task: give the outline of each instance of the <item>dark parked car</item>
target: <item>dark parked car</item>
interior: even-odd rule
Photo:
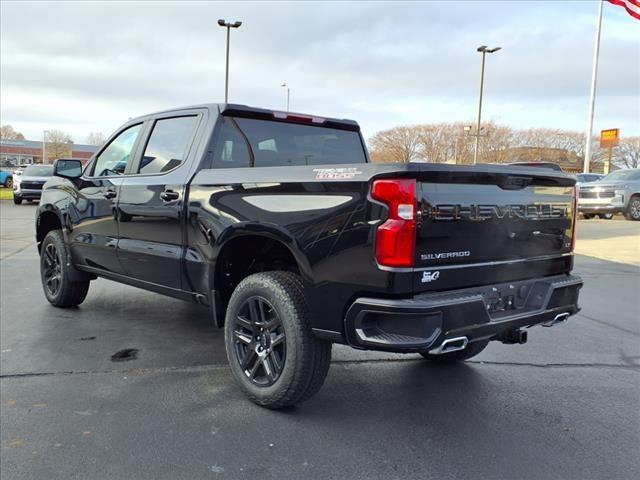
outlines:
[[[162,112],[127,121],[101,148],[83,171],[79,161],[65,160],[56,162],[56,177],[46,182],[37,216],[36,231],[44,293],[51,305],[73,307],[85,300],[91,280],[99,276],[210,307],[214,324],[224,328],[228,362],[239,385],[254,402],[274,409],[310,399],[322,385],[329,369],[332,342],[350,345],[354,348],[420,354],[428,361],[438,364],[460,361],[478,355],[493,339],[508,344],[526,342],[528,328],[535,325],[551,326],[577,313],[581,279],[571,274],[575,236],[575,179],[547,169],[481,165],[407,164],[371,164],[357,122],[270,111],[238,105],[214,104]]]
[[[20,175],[15,175],[13,186],[13,200],[15,204],[21,204],[23,200],[32,201],[40,199],[43,185],[53,174],[53,165],[29,165],[24,169]]]

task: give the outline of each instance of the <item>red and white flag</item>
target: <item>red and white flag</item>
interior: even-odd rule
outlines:
[[[606,0],[613,4],[624,7],[629,14],[636,19],[640,20],[640,0]]]

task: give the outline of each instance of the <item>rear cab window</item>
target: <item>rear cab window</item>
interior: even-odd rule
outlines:
[[[342,164],[359,164],[367,162],[363,144],[357,131],[345,130],[321,126],[255,119],[228,117],[222,116],[216,139],[213,166],[217,168],[263,167]]]

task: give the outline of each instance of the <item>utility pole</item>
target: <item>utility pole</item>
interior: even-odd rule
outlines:
[[[42,161],[43,165],[48,163],[46,157],[46,147],[47,135],[51,132],[48,130],[44,130],[43,133],[43,137],[42,156]]]
[[[588,114],[588,123],[586,135],[586,141],[583,168],[583,173],[589,173],[590,169],[590,163],[592,152],[592,135],[594,114],[596,90],[597,77],[600,41],[602,25],[603,5],[604,1],[599,1],[598,20],[595,39],[594,57],[593,59],[591,85],[589,109]]]
[[[227,29],[226,48],[226,59],[225,82],[225,103],[228,103],[228,94],[229,72],[229,55],[230,33],[230,28],[239,28],[243,22],[237,21],[233,23],[227,22],[223,19],[218,19],[218,25]]]
[[[477,122],[476,135],[474,153],[474,165],[477,164],[477,161],[479,146],[481,123],[481,117],[483,94],[484,75],[485,65],[485,57],[487,53],[494,53],[501,49],[501,47],[497,47],[490,49],[485,45],[477,48],[478,52],[482,53],[480,87],[479,100]]]
[[[289,112],[290,108],[290,89],[286,82],[284,82],[281,86],[281,87],[286,88],[287,92],[286,109],[287,112]]]

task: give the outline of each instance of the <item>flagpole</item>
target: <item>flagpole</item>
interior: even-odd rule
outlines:
[[[585,150],[583,170],[584,173],[589,173],[590,169],[590,165],[592,145],[592,137],[594,113],[596,90],[598,64],[600,45],[600,41],[602,24],[603,8],[604,0],[599,1],[598,21],[596,33],[594,53],[592,72],[590,100],[588,116],[588,125],[587,129]]]

